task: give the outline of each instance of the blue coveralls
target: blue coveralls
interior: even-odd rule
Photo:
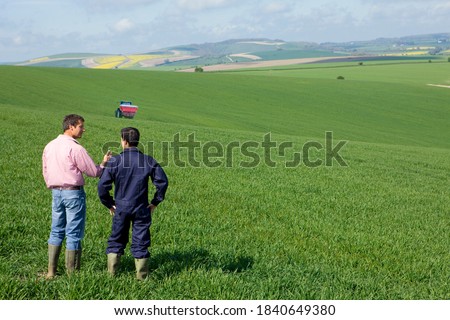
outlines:
[[[156,206],[163,200],[168,186],[168,180],[164,171],[154,158],[142,153],[135,147],[127,148],[120,154],[111,158],[107,164],[98,183],[98,194],[101,202],[108,208],[116,207],[115,214],[113,218],[112,231],[108,241],[106,253],[116,253],[122,255],[128,242],[129,236],[130,224],[132,224],[132,238],[131,253],[135,259],[149,258],[150,236],[151,215],[149,207],[148,192],[149,177],[156,188],[154,196],[150,203]],[[109,194],[113,183],[115,187],[114,194],[114,198]]]

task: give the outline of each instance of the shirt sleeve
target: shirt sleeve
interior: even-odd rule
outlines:
[[[90,177],[100,177],[102,170],[99,165],[97,166],[87,152],[83,147],[79,146],[79,148],[72,150],[74,151],[73,158],[74,156],[74,161],[78,169],[85,174]]]
[[[44,180],[46,183],[47,185],[48,177],[47,164],[45,152],[45,148],[42,155],[42,175],[43,173]]]

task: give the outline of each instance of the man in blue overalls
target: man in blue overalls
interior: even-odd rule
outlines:
[[[115,274],[119,266],[121,257],[128,242],[130,226],[132,223],[132,237],[131,252],[135,260],[137,276],[139,280],[146,279],[148,272],[148,260],[150,256],[149,250],[150,244],[150,228],[153,212],[159,203],[163,201],[168,185],[168,180],[164,171],[155,159],[139,151],[137,147],[139,142],[140,134],[136,128],[129,127],[121,130],[121,141],[123,152],[109,160],[98,183],[98,193],[100,200],[109,210],[113,217],[112,230],[106,251],[108,258],[108,271],[111,275]],[[149,177],[156,189],[153,199],[149,203],[148,194]],[[113,183],[115,187],[114,198],[109,194]]]

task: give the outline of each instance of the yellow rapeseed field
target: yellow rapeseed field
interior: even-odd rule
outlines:
[[[145,55],[130,55],[126,57],[130,60],[128,62],[121,66],[121,68],[125,68],[130,67],[134,65],[139,63],[139,62],[147,60],[160,59],[167,57],[169,56],[167,55],[152,55],[149,54]]]
[[[155,59],[159,59],[164,58],[169,56],[167,55],[161,55],[143,54],[141,55],[115,55],[98,57],[94,60],[98,65],[93,68],[100,69],[126,68],[128,68],[142,61]]]
[[[424,50],[420,50],[415,51],[409,51],[405,54],[409,56],[422,55],[427,55],[428,53],[428,51]]]
[[[436,48],[432,46],[421,46],[419,47],[410,47],[405,50],[407,50],[411,51],[420,50],[432,50]]]
[[[384,55],[386,56],[415,56],[424,55],[428,55],[428,51],[404,51],[406,52],[402,52],[387,54]]]
[[[103,56],[95,58],[95,61],[98,65],[93,68],[100,69],[111,69],[116,67],[122,63],[126,60],[126,57],[121,55],[114,55],[110,56]]]
[[[39,62],[43,62],[44,61],[49,60],[49,57],[40,57],[42,58],[38,58],[29,60],[29,62],[35,63]]]

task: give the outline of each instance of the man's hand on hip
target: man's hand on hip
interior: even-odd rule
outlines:
[[[152,214],[156,208],[158,206],[156,206],[152,204],[151,204],[147,207],[150,209],[150,213]]]

